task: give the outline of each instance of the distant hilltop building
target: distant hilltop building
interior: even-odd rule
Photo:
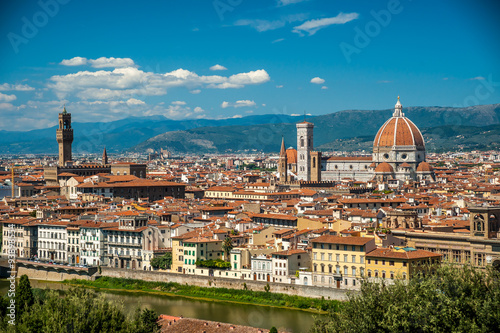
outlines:
[[[286,150],[284,140],[282,141],[278,171],[281,183],[292,181],[290,175],[296,175],[296,180],[312,182],[331,181],[347,178],[363,181],[375,180],[383,182],[391,180],[435,180],[434,170],[426,161],[426,153],[424,140],[420,131],[414,123],[404,115],[399,95],[393,116],[385,122],[379,130],[374,139],[372,156],[360,157],[345,157],[339,156],[323,157],[321,152],[313,151],[313,134],[314,124],[304,121],[297,124],[297,150],[292,149]]]
[[[72,177],[77,176],[92,176],[100,173],[116,175],[133,175],[142,178],[146,178],[146,164],[122,163],[109,164],[106,148],[104,148],[102,159],[102,163],[74,165],[72,157],[73,129],[71,125],[71,113],[68,113],[64,106],[63,112],[59,114],[59,125],[56,131],[56,136],[59,148],[59,161],[57,167],[48,167],[44,168],[44,178],[47,186],[59,186],[61,180],[67,180]]]

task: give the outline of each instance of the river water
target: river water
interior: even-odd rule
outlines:
[[[180,316],[235,324],[270,329],[273,325],[280,330],[284,330],[295,333],[308,332],[314,321],[314,317],[319,315],[313,313],[304,311],[263,306],[201,300],[187,298],[183,297],[140,293],[134,293],[105,290],[107,291],[99,291],[104,294],[107,299],[123,303],[125,312],[132,313],[137,305],[155,310],[158,314],[165,314],[175,316]],[[31,284],[33,288],[64,290],[68,289],[69,286],[59,283],[31,280]],[[0,294],[6,295],[9,285],[7,279],[0,279]]]

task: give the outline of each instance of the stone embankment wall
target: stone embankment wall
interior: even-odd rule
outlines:
[[[105,276],[119,278],[135,279],[147,281],[162,282],[172,282],[197,286],[204,287],[229,288],[234,289],[244,289],[244,282],[248,289],[256,291],[263,291],[268,282],[241,280],[228,278],[199,276],[153,271],[146,271],[121,269],[102,267],[101,276]],[[346,290],[330,288],[289,284],[279,283],[273,283],[269,282],[270,292],[301,296],[305,297],[318,298],[324,297],[326,299],[344,300],[348,297],[346,295]]]
[[[17,266],[17,277],[20,277],[25,274],[27,275],[29,279],[37,280],[54,281],[62,281],[68,279],[76,279],[93,280],[96,278],[87,274],[79,274],[75,272],[58,271],[54,270],[35,268],[30,268],[22,266]]]

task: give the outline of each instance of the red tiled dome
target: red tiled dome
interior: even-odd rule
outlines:
[[[429,163],[425,162],[421,162],[418,166],[416,171],[419,172],[432,172],[433,170],[433,168]]]
[[[389,164],[385,162],[382,163],[381,163],[375,168],[375,172],[378,173],[392,173],[394,172],[393,167]]]
[[[297,162],[297,150],[293,148],[289,148],[286,150],[287,162],[287,163],[294,164],[298,163]]]
[[[403,116],[401,117],[392,117],[381,127],[376,136],[374,142],[374,147],[410,146],[424,147],[424,142],[423,137],[416,125],[407,118]]]

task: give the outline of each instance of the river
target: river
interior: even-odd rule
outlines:
[[[110,300],[123,302],[125,312],[132,313],[137,305],[150,308],[161,314],[194,318],[269,329],[274,326],[280,330],[284,330],[295,333],[308,332],[314,321],[314,317],[319,315],[310,312],[272,307],[193,299],[184,297],[139,293],[134,293],[106,290],[101,292]],[[70,286],[61,283],[30,280],[31,284],[33,288],[65,290]],[[0,294],[5,295],[8,289],[8,281],[5,279],[0,279]]]

